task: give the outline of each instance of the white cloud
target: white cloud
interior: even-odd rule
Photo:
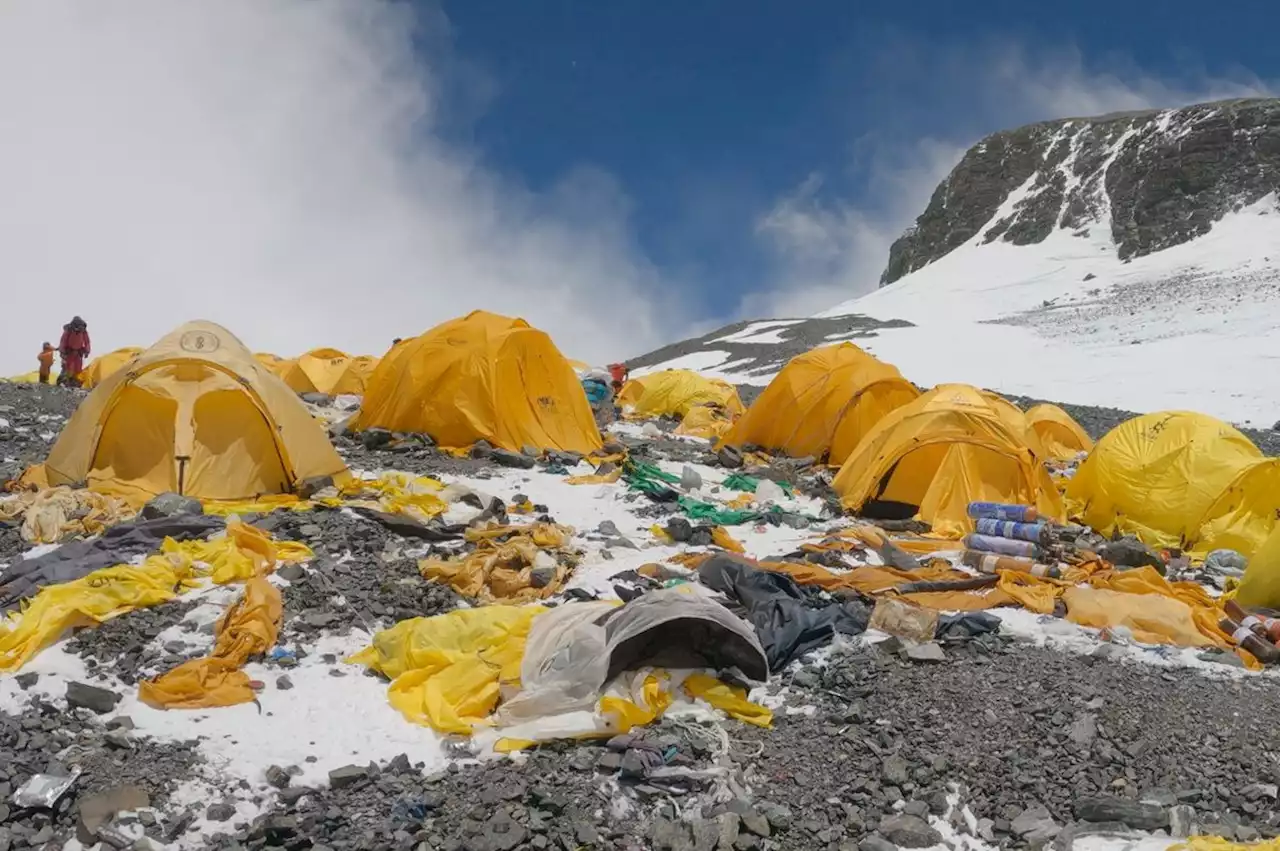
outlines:
[[[887,261],[889,246],[923,211],[937,185],[973,143],[986,134],[1040,120],[1174,106],[1230,98],[1275,96],[1280,86],[1239,68],[1226,75],[1212,75],[1195,68],[1173,80],[1151,74],[1128,62],[1117,62],[1104,68],[1091,66],[1075,48],[1031,51],[1018,43],[992,41],[984,45],[943,48],[909,40],[892,40],[870,64],[885,106],[877,130],[854,145],[866,174],[865,204],[819,196],[823,176],[813,173],[758,220],[757,232],[780,260],[773,284],[742,299],[738,312],[743,317],[808,315],[875,289]],[[910,115],[915,127],[898,126],[902,115]]]
[[[541,196],[493,174],[470,151],[445,143],[439,130],[444,56],[414,55],[414,20],[405,6],[365,0],[223,0],[201,3],[144,0],[107,4],[72,0],[14,0],[0,7],[0,273],[4,282],[6,331],[0,338],[0,375],[32,368],[40,342],[53,337],[74,312],[87,318],[98,350],[149,342],[188,318],[222,321],[254,348],[290,354],[322,344],[379,354],[394,337],[417,333],[444,319],[478,308],[518,314],[551,332],[567,355],[601,360],[640,352],[681,330],[659,326],[668,289],[630,242],[627,199],[609,176],[584,167]],[[417,34],[439,54],[449,43],[440,15],[428,15]]]

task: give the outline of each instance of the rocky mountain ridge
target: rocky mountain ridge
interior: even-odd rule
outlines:
[[[1181,108],[1049,121],[994,133],[973,146],[938,188],[916,223],[893,244],[880,286],[891,284],[979,236],[986,243],[1000,240],[1016,245],[1038,244],[1059,228],[1087,238],[1090,228],[1108,227],[1120,261],[1146,255],[1202,237],[1226,214],[1241,209],[1280,189],[1280,99],[1247,99],[1202,104]]]

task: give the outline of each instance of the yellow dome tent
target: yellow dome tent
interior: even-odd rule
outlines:
[[[124,347],[95,358],[79,376],[83,389],[93,389],[107,377],[126,365],[135,357],[144,350],[139,347]]]
[[[790,360],[728,433],[722,442],[736,447],[754,443],[772,451],[783,451],[793,457],[828,457],[828,464],[840,465],[869,430],[887,413],[918,398],[920,392],[892,366],[884,363],[850,342],[811,350]]]
[[[258,352],[253,355],[256,361],[274,374],[279,375],[282,366],[285,362],[285,359],[272,353],[262,352]]]
[[[1236,601],[1245,607],[1264,607],[1272,609],[1280,609],[1280,524],[1278,524],[1250,558],[1235,597]]]
[[[662,416],[684,417],[695,407],[711,404],[720,406],[733,417],[742,414],[745,408],[735,388],[725,381],[707,378],[691,370],[671,369],[629,380],[622,388],[616,401],[626,416],[634,418],[650,418]]]
[[[331,395],[364,395],[369,380],[377,366],[379,359],[371,356],[356,356],[348,359],[346,366],[329,391]]]
[[[1034,406],[1025,412],[1025,418],[1040,439],[1048,454],[1048,458],[1059,460],[1071,459],[1081,452],[1088,452],[1093,446],[1093,441],[1079,424],[1064,410],[1058,406],[1047,403]]]
[[[1257,538],[1257,522],[1249,523],[1247,516],[1261,509],[1273,515],[1277,501],[1263,492],[1272,477],[1260,451],[1248,438],[1228,424],[1203,414],[1173,411],[1149,414],[1123,422],[1098,441],[1068,484],[1066,494],[1070,512],[1107,537],[1116,532],[1135,534],[1148,545],[1159,547],[1187,547],[1205,536],[1200,529],[1217,521],[1217,536],[1223,533],[1223,526],[1241,531],[1247,525],[1255,528],[1243,537]]]
[[[984,389],[979,391],[984,399],[995,409],[997,413],[1014,432],[1022,437],[1023,441],[1041,463],[1052,457],[1040,436],[1033,427],[1026,415],[1018,406],[997,393]],[[968,387],[970,385],[952,385],[942,384],[934,389],[940,389],[951,386]]]
[[[342,378],[352,358],[342,351],[331,348],[317,348],[299,356],[296,360],[298,368],[305,374],[317,392],[335,396],[334,388]]]
[[[957,537],[973,527],[966,510],[972,500],[1036,505],[1043,517],[1062,519],[1062,502],[1046,470],[1026,445],[1023,433],[1008,424],[1004,415],[980,390],[966,385],[944,384],[883,416],[850,454],[832,484],[846,510],[859,513],[888,510],[907,516],[918,516],[940,533]]]
[[[481,439],[504,449],[519,451],[526,446],[588,453],[601,449],[601,440],[588,401],[575,372],[547,334],[528,325],[525,321],[477,310],[397,345],[382,358],[368,383],[361,409],[353,425],[357,430],[378,427],[399,432],[426,433],[444,447],[466,447]]]
[[[150,495],[178,491],[201,499],[241,499],[292,491],[302,480],[345,475],[345,467],[320,426],[291,392],[252,356],[237,338],[217,324],[200,321],[181,326],[139,355],[129,366],[107,377],[83,401],[62,432],[43,468],[49,485],[72,485],[84,482],[95,488]]]
[[[284,359],[272,355],[267,357],[274,358],[274,361],[267,362],[262,355],[255,355],[256,359],[272,373],[282,380],[288,388],[296,394],[311,393],[319,392],[311,379],[301,367],[296,359]]]

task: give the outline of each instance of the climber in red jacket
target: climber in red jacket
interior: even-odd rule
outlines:
[[[63,332],[58,349],[61,356],[61,369],[57,383],[64,385],[79,386],[79,377],[84,368],[84,360],[90,355],[91,345],[86,323],[80,316],[74,316],[72,321],[63,327]]]

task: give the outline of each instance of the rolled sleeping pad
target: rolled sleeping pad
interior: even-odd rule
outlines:
[[[977,533],[983,535],[1029,541],[1038,543],[1042,541],[1046,532],[1046,526],[1042,523],[1022,523],[1010,521],[1004,521],[988,518],[976,519],[975,525]]]
[[[973,519],[986,518],[999,520],[1030,523],[1038,520],[1038,510],[1033,506],[987,502],[971,502],[967,509],[968,516]]]
[[[983,573],[994,574],[1000,571],[1014,571],[1047,578],[1060,578],[1062,572],[1056,567],[1037,563],[1028,558],[1001,555],[974,550],[966,550],[962,556],[962,564]]]
[[[1031,542],[978,534],[969,534],[964,538],[963,543],[966,549],[1011,556],[1024,557],[1039,560],[1043,554],[1039,546]]]

